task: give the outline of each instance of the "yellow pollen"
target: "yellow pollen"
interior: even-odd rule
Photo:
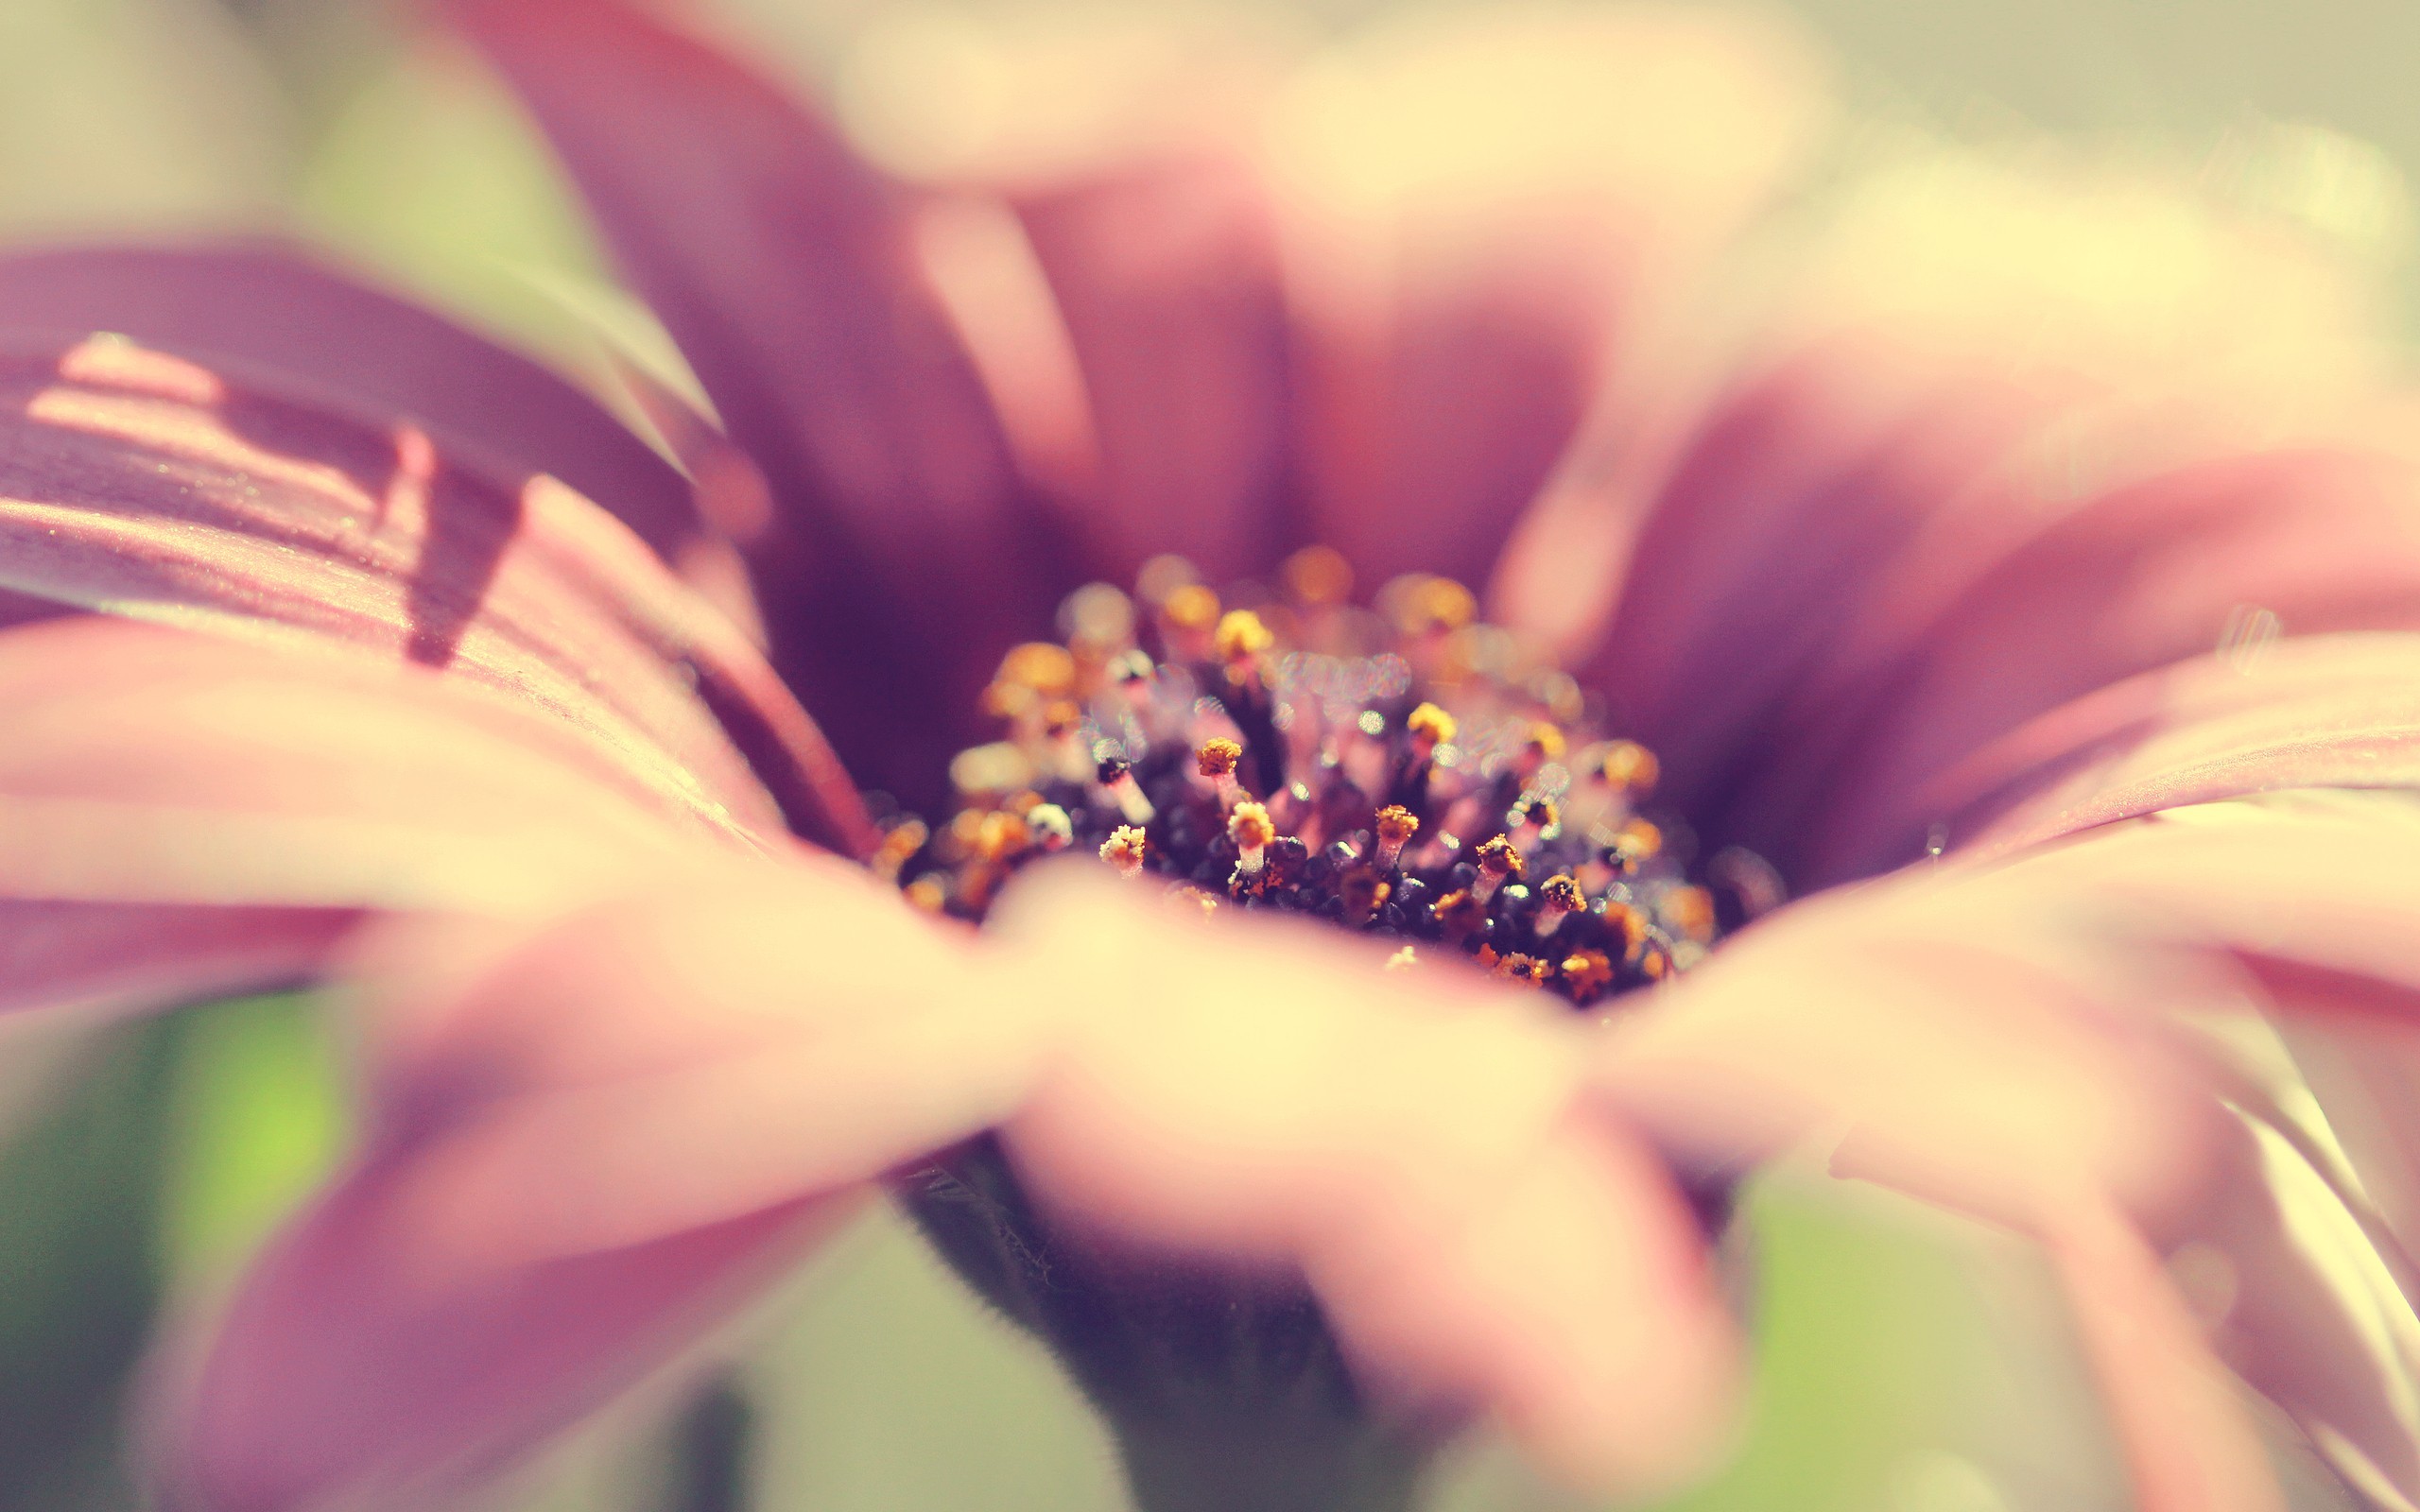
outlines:
[[[1064,646],[1049,642],[1030,642],[1013,647],[1003,657],[994,682],[1018,684],[1046,696],[1063,696],[1075,686],[1076,666],[1073,655]]]
[[[1499,879],[1522,876],[1526,868],[1525,858],[1505,837],[1498,835],[1482,844],[1477,853],[1478,865],[1483,874]]]
[[[885,883],[895,883],[904,865],[925,846],[930,837],[928,829],[921,819],[910,816],[899,821],[886,831],[870,864],[871,869]]]
[[[1392,885],[1371,868],[1361,868],[1354,870],[1341,879],[1339,891],[1348,919],[1357,923],[1367,921],[1392,896]]]
[[[1586,907],[1585,897],[1574,878],[1564,874],[1558,874],[1542,884],[1540,889],[1544,907],[1564,913],[1575,912]]]
[[[1695,885],[1673,887],[1659,901],[1658,910],[1666,923],[1680,935],[1700,944],[1710,944],[1717,929],[1713,896],[1705,889]]]
[[[1409,809],[1399,805],[1390,805],[1378,811],[1375,817],[1375,834],[1380,841],[1398,847],[1409,840],[1420,829],[1420,820]]]
[[[1147,851],[1146,833],[1140,827],[1129,825],[1118,827],[1099,848],[1100,858],[1114,866],[1125,876],[1132,877],[1139,873],[1145,862]]]
[[[1351,593],[1355,577],[1350,564],[1340,553],[1327,546],[1312,545],[1290,555],[1280,569],[1280,577],[1291,598],[1305,607],[1326,607],[1345,602]]]
[[[1566,740],[1560,727],[1545,720],[1531,723],[1526,742],[1526,748],[1542,762],[1561,761],[1566,750]]]
[[[1464,888],[1451,892],[1441,898],[1432,905],[1431,914],[1439,925],[1459,939],[1479,933],[1487,927],[1487,904]]]
[[[1415,737],[1433,746],[1453,741],[1459,726],[1454,717],[1434,703],[1425,702],[1416,707],[1407,718],[1406,728]]]
[[[1221,660],[1231,662],[1240,662],[1268,650],[1274,643],[1274,637],[1258,615],[1251,610],[1240,610],[1227,612],[1219,622],[1214,643],[1217,653]]]
[[[1625,823],[1616,835],[1615,845],[1627,858],[1639,863],[1660,854],[1664,843],[1661,829],[1649,820],[1634,817]]]
[[[1160,613],[1165,623],[1173,628],[1195,631],[1208,631],[1219,621],[1220,602],[1216,592],[1201,584],[1186,584],[1173,590],[1160,605]]]
[[[1414,946],[1405,945],[1392,954],[1385,963],[1384,970],[1391,971],[1409,971],[1421,964]]]
[[[1613,964],[1601,951],[1582,950],[1566,956],[1560,964],[1560,971],[1577,999],[1584,1004],[1610,985],[1614,977]]]
[[[912,906],[925,912],[939,915],[947,904],[947,892],[940,880],[931,874],[911,881],[904,890],[904,895]]]
[[[1608,901],[1602,914],[1605,924],[1621,935],[1624,944],[1624,965],[1634,965],[1639,962],[1650,938],[1647,921],[1639,912],[1627,904]]]
[[[1215,780],[1232,775],[1242,753],[1242,747],[1231,739],[1214,738],[1201,744],[1197,752],[1198,771],[1201,777]]]
[[[1500,977],[1532,986],[1542,986],[1552,971],[1546,962],[1526,954],[1515,953],[1501,957],[1494,966],[1495,973]]]
[[[1655,787],[1660,775],[1658,760],[1647,747],[1627,740],[1616,740],[1606,747],[1599,763],[1599,773],[1608,784],[1631,796],[1645,796]]]
[[[1395,594],[1396,620],[1401,629],[1410,634],[1453,632],[1466,627],[1477,619],[1478,605],[1470,590],[1451,578],[1427,575],[1409,583]]]
[[[1276,831],[1265,806],[1257,801],[1245,801],[1237,805],[1229,821],[1229,836],[1239,848],[1247,851],[1257,850],[1270,845],[1276,837]]]
[[[982,816],[973,849],[980,859],[993,862],[1001,861],[1026,849],[1029,839],[1028,827],[1023,817],[1007,812],[995,811]]]

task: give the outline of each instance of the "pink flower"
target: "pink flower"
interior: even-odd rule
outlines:
[[[0,903],[15,916],[1,989],[12,1005],[148,1005],[346,969],[362,984],[372,1123],[356,1162],[263,1257],[216,1332],[162,1380],[161,1463],[183,1503],[226,1509],[408,1501],[493,1467],[674,1356],[878,1187],[995,1134],[1018,1190],[1110,1265],[1183,1255],[1307,1280],[1365,1397],[1413,1415],[1487,1410],[1572,1476],[1655,1486],[1716,1447],[1737,1365],[1685,1192],[1827,1129],[1838,1165],[2035,1235],[2068,1285],[2148,1507],[2263,1507],[2268,1477],[2158,1255],[2189,1246],[2236,1279],[2216,1343],[2354,1486],[2390,1506],[2419,1492],[2407,1281],[2410,851],[2420,563],[2409,459],[2348,438],[2383,401],[2300,335],[2330,287],[2290,257],[2211,234],[2130,191],[2051,198],[1943,168],[1879,180],[1751,337],[1680,337],[1710,301],[1691,281],[1782,168],[1805,121],[1790,63],[1669,21],[1511,44],[1459,103],[1420,51],[1363,57],[1274,118],[1435,132],[1401,179],[1270,184],[1221,91],[1133,160],[1069,165],[1019,143],[947,192],[876,173],[816,115],[717,53],[613,3],[462,0],[450,10],[521,90],[716,404],[721,431],[648,389],[684,476],[562,383],[429,317],[270,250],[77,250],[0,264],[0,576],[10,627],[0,637]],[[1004,647],[1036,634],[1068,589],[1180,549],[1216,580],[1262,572],[1314,539],[1338,542],[1368,579],[1412,568],[1487,579],[1496,620],[1560,651],[1664,759],[1669,796],[1708,840],[1753,847],[1809,892],[1638,1006],[1583,1018],[1448,968],[1383,975],[1368,942],[1255,917],[1197,923],[1067,866],[1016,883],[981,936],[936,925],[853,864],[879,844],[849,774],[928,807]],[[1145,1494],[1323,1497],[1339,1450],[1416,1459],[1412,1430],[1357,1397],[1320,1421],[1154,1410],[1094,1380]],[[2294,1077],[2206,1031],[2215,1013],[2271,1010],[2329,1122],[2315,1124]],[[1438,121],[1541,123],[1510,180]],[[2066,216],[2072,281],[2008,248]],[[1652,113],[1604,121],[1600,67],[1626,67]],[[1542,155],[1614,125],[1653,151]]]

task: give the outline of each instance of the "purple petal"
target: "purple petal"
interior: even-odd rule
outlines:
[[[626,528],[548,476],[505,486],[456,466],[424,431],[406,423],[377,425],[233,384],[199,366],[114,340],[0,357],[0,587],[70,605],[269,640],[298,632],[430,667],[510,695],[571,726],[657,787],[681,791],[696,810],[763,827],[781,812],[809,836],[850,850],[862,844],[863,821],[849,785],[811,724],[736,630],[676,581]]]
[[[910,198],[858,160],[827,122],[737,62],[612,0],[457,0],[447,9],[505,72],[547,131],[636,284],[680,343],[731,431],[770,482],[776,519],[751,549],[778,665],[829,725],[851,764],[895,785],[928,790],[972,728],[974,699],[1004,645],[1046,627],[1058,597],[1080,576],[1059,523],[1016,471],[992,401],[919,261]]]
[[[1150,557],[1167,551],[1186,556],[1215,584],[1263,572],[1302,541],[1290,416],[1294,354],[1271,206],[1258,178],[1228,156],[1186,155],[1132,164],[1018,197],[1018,210],[1081,368],[1102,472],[1085,523],[1098,569],[1123,582]]]

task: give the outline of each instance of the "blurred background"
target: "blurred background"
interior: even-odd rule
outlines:
[[[586,368],[602,261],[539,146],[471,60],[411,27],[403,8],[326,0],[0,0],[0,243],[271,229],[300,235],[570,370]],[[129,1373],[157,1319],[207,1295],[345,1144],[348,1106],[338,1038],[307,1000],[229,1003],[142,1027],[0,1024],[0,1509],[138,1507],[121,1432]],[[2420,167],[2420,99],[2408,76],[2420,48],[2420,7],[2385,0],[1806,0],[1778,10],[1833,57],[1851,121],[1988,141],[2062,139],[2163,169],[2291,221],[2381,279],[2392,313],[2412,309],[2408,184]],[[2086,1512],[2123,1505],[2109,1448],[2041,1277],[2011,1246],[1879,1195],[1783,1172],[1754,1194],[1754,1314],[1763,1364],[1755,1423],[1734,1469],[1674,1505],[1691,1512]],[[842,1242],[744,1337],[726,1390],[636,1400],[493,1497],[495,1508],[926,1512],[938,1508],[1115,1512],[1123,1503],[1111,1449],[1042,1357],[979,1312],[886,1219]],[[1040,1],[721,0],[720,9],[772,64],[833,91],[846,112],[886,75],[1029,19]],[[1482,1441],[1457,1457],[1435,1501],[1440,1512],[1567,1508]],[[1233,1],[1219,24],[1293,39],[1386,19],[1390,0]],[[2335,1504],[2290,1462],[2301,1505]],[[2410,339],[2409,315],[2384,313],[2390,337]]]

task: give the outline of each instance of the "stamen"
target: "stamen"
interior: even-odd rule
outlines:
[[[1196,753],[1198,774],[1211,783],[1222,813],[1233,810],[1242,798],[1241,789],[1235,776],[1236,766],[1242,754],[1242,747],[1237,742],[1224,738],[1214,738],[1201,744]]]
[[[1645,747],[1628,740],[1616,740],[1606,746],[1599,762],[1598,774],[1601,781],[1624,798],[1634,801],[1643,799],[1652,792],[1659,779],[1660,769],[1656,756]]]
[[[1482,844],[1478,850],[1478,875],[1472,885],[1473,895],[1481,905],[1486,904],[1504,882],[1523,876],[1526,868],[1525,857],[1506,837],[1499,835]]]
[[[1576,1003],[1585,1005],[1604,991],[1614,979],[1614,965],[1603,952],[1591,949],[1573,953],[1560,962],[1560,971],[1566,988]]]
[[[1534,850],[1541,841],[1560,832],[1560,816],[1555,804],[1544,797],[1535,795],[1522,798],[1509,814],[1510,836],[1514,846],[1523,850]]]
[[[1228,684],[1239,690],[1258,687],[1259,657],[1274,644],[1274,638],[1258,615],[1250,610],[1237,610],[1225,614],[1219,623],[1214,639],[1214,647],[1224,667]]]
[[[1056,804],[1043,803],[1035,806],[1025,816],[1034,845],[1046,853],[1055,853],[1064,850],[1073,843],[1074,833],[1071,819],[1065,811]]]
[[[1097,782],[1116,805],[1128,824],[1135,826],[1148,825],[1156,816],[1156,809],[1134,778],[1131,766],[1126,761],[1106,757],[1098,764]]]
[[[1231,887],[1238,892],[1258,887],[1262,882],[1265,866],[1265,850],[1276,838],[1276,831],[1266,807],[1257,801],[1244,801],[1236,805],[1228,824],[1228,835],[1237,849],[1238,859],[1231,880]]]
[[[1512,982],[1548,988],[1576,1005],[1599,1005],[1695,963],[1728,920],[1778,902],[1778,878],[1747,851],[1723,851],[1700,878],[1688,869],[1696,840],[1665,811],[1641,812],[1660,775],[1651,751],[1591,729],[1580,687],[1505,631],[1478,623],[1469,591],[1448,579],[1413,575],[1386,585],[1374,615],[1350,604],[1351,568],[1336,554],[1316,548],[1290,557],[1278,573],[1280,610],[1227,610],[1181,558],[1153,558],[1131,598],[1106,584],[1085,585],[1060,609],[1065,645],[1028,642],[1005,656],[982,700],[1004,723],[1004,739],[959,753],[950,767],[963,807],[938,833],[907,817],[890,822],[870,865],[903,886],[916,906],[977,921],[1020,868],[1083,845],[1125,879],[1152,878],[1184,912],[1229,906],[1305,915],[1398,940],[1392,971],[1429,960],[1428,944]],[[1134,643],[1138,606],[1157,650]]]
[[[1117,828],[1100,846],[1098,852],[1101,859],[1115,867],[1122,876],[1131,879],[1141,875],[1147,856],[1147,841],[1145,832],[1140,826],[1129,825]]]
[[[1559,874],[1547,880],[1540,887],[1540,905],[1533,922],[1533,931],[1540,940],[1550,938],[1571,915],[1584,911],[1587,906],[1585,897],[1573,878],[1566,874]]]
[[[1201,584],[1185,584],[1169,593],[1160,605],[1160,620],[1164,639],[1175,660],[1198,663],[1207,660],[1212,650],[1214,631],[1221,614],[1218,593]]]
[[[1378,846],[1374,864],[1382,872],[1395,870],[1404,847],[1418,832],[1421,821],[1408,809],[1396,803],[1378,810],[1374,825]]]

